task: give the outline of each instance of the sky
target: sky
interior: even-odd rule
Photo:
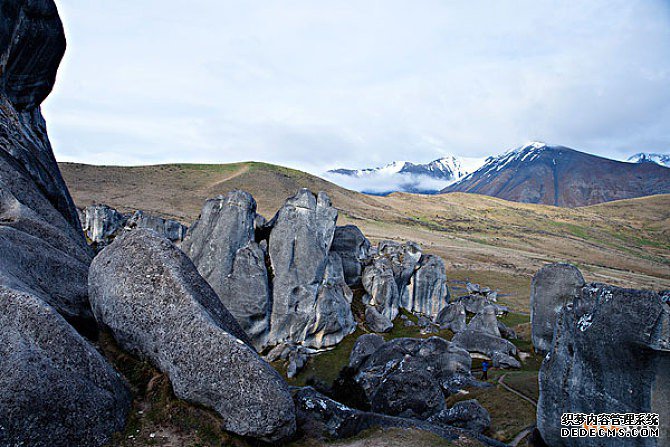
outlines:
[[[337,167],[358,168],[383,165],[394,160],[425,162],[447,155],[476,158],[497,154],[534,139],[622,160],[639,151],[670,153],[670,1],[529,1],[346,1],[113,0],[57,0],[69,46],[59,72],[56,87],[43,107],[57,160],[88,163],[132,165],[177,162],[221,163],[250,160],[271,162],[319,173]]]

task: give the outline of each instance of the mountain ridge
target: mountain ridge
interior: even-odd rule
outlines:
[[[539,142],[531,142],[497,156],[489,157],[481,168],[442,190],[443,193],[458,192],[477,193],[519,202],[534,203],[566,207],[578,207],[616,200],[666,193],[670,193],[670,171],[654,163],[629,163],[610,159],[563,146],[554,146]]]

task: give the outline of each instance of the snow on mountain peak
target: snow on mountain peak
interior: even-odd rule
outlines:
[[[670,167],[670,154],[648,153],[637,153],[630,157],[626,160],[633,163],[654,163],[666,167]]]

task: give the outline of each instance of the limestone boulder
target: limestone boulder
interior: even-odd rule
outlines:
[[[542,364],[539,375],[540,392],[537,415],[537,426],[542,437],[548,445],[562,447],[611,447],[625,445],[661,447],[670,444],[670,426],[662,421],[670,421],[670,400],[667,395],[670,388],[670,305],[662,299],[662,295],[651,291],[627,289],[601,284],[586,284],[558,312],[553,340],[549,351]],[[660,424],[660,436],[648,438],[562,438],[560,432],[562,413],[658,413]]]
[[[148,360],[169,376],[176,397],[214,409],[223,418],[224,428],[235,433],[267,441],[277,441],[291,436],[295,429],[294,406],[286,384],[275,370],[258,356],[247,336],[207,282],[200,276],[192,262],[173,243],[150,230],[141,229],[124,234],[97,256],[91,266],[89,277],[89,295],[95,316],[99,323],[110,329],[117,342],[123,349]]]
[[[39,447],[100,446],[107,443],[115,432],[123,431],[130,406],[131,397],[125,383],[97,351],[68,324],[54,309],[38,297],[1,284],[0,289],[0,445],[14,446],[27,445]]]
[[[270,327],[270,316],[272,305],[269,280],[265,260],[265,254],[255,241],[256,203],[251,195],[242,191],[232,191],[226,195],[207,200],[201,212],[200,218],[193,224],[181,246],[182,250],[190,257],[200,273],[212,287],[227,308],[250,338],[257,349],[261,349],[266,345]]]
[[[454,302],[456,303],[451,303],[444,307],[438,314],[436,318],[436,323],[439,324],[441,329],[447,329],[455,333],[461,332],[465,330],[467,325],[466,318],[467,317],[465,307],[462,302]]]
[[[270,332],[270,343],[274,344],[290,341],[304,344],[309,347],[320,348],[334,345],[356,329],[351,308],[351,293],[344,278],[342,262],[337,253],[330,252],[336,226],[337,212],[327,195],[322,191],[316,196],[306,189],[302,189],[293,197],[289,198],[273,219],[274,223],[269,237],[268,250],[274,276]]]
[[[531,328],[533,344],[537,352],[546,353],[550,349],[556,321],[559,313],[565,304],[572,301],[579,293],[585,282],[581,272],[571,264],[550,264],[539,270],[534,276],[531,283]]]
[[[368,258],[370,250],[370,243],[357,226],[350,225],[336,227],[332,244],[331,249],[339,255],[342,261],[346,283],[351,287],[360,285],[364,261]]]
[[[363,298],[363,303],[374,307],[389,320],[393,321],[398,314],[400,303],[400,296],[391,261],[385,257],[375,257],[371,265],[366,267],[363,274],[362,281],[366,294]]]
[[[416,270],[411,279],[402,296],[400,306],[412,313],[424,315],[434,319],[448,304],[450,295],[447,283],[446,268],[444,262],[440,257],[432,255],[423,255],[415,266]]]
[[[393,328],[393,322],[391,321],[385,316],[377,311],[375,307],[371,306],[366,306],[365,315],[365,321],[366,325],[371,332],[381,333],[390,332]]]

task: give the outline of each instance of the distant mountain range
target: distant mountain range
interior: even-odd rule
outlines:
[[[464,177],[468,174],[468,166],[472,171],[473,163],[477,165],[482,164],[478,160],[457,158],[453,156],[448,156],[423,164],[419,164],[406,161],[396,161],[380,167],[361,169],[337,169],[329,171],[323,176],[342,186],[365,193],[382,195],[398,191],[418,193],[436,193],[445,187]]]
[[[628,162],[639,163],[654,163],[666,167],[670,167],[670,155],[666,154],[650,153],[638,153],[628,158]]]
[[[638,154],[630,158],[632,163],[621,162],[589,154],[561,146],[552,146],[539,142],[532,142],[498,156],[488,158],[482,167],[455,183],[445,188],[442,192],[466,192],[482,194],[519,202],[535,203],[567,207],[577,207],[615,200],[670,192],[670,169],[659,164],[665,156],[654,154]]]

